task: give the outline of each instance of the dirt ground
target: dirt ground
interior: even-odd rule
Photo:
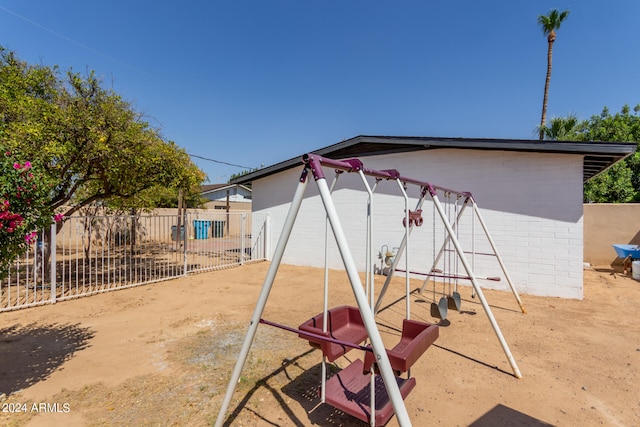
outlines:
[[[200,426],[214,423],[269,264],[260,263],[14,312],[0,313],[0,425],[18,426],[151,425]],[[585,300],[567,300],[522,295],[528,314],[522,314],[511,292],[484,291],[524,378],[517,380],[477,298],[471,299],[470,287],[462,287],[462,311],[449,310],[448,325],[441,325],[439,338],[410,370],[418,384],[404,402],[413,425],[474,426],[518,425],[531,426],[640,425],[640,282],[606,268],[585,270]],[[321,354],[294,334],[261,324],[225,420],[228,426],[362,426],[366,425],[322,403],[317,399]],[[293,327],[322,311],[322,270],[281,265],[263,317]],[[384,342],[390,347],[397,343],[405,307],[403,278],[395,278],[377,320]],[[356,305],[343,272],[331,272],[330,306]],[[429,310],[431,290],[423,295],[411,294],[411,318],[436,323]],[[356,349],[336,362],[340,368],[363,354]],[[379,288],[383,282],[381,276],[375,276]],[[399,425],[393,417],[388,426]]]

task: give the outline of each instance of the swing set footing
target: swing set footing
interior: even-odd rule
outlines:
[[[326,381],[326,403],[348,414],[368,423],[371,415],[370,399],[371,385],[371,375],[362,373],[364,365],[361,360],[358,359]],[[383,378],[379,375],[375,375],[375,426],[384,426],[394,414],[393,406],[385,388]],[[406,398],[416,384],[415,378],[404,378],[396,377],[396,381],[399,387],[402,399]]]

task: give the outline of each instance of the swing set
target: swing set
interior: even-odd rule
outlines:
[[[302,158],[304,166],[269,267],[262,288],[215,424],[218,427],[222,425],[259,324],[268,325],[292,332],[322,351],[322,374],[321,401],[374,426],[383,425],[395,414],[401,427],[412,425],[403,401],[417,384],[415,378],[410,376],[410,368],[439,337],[439,326],[410,319],[410,272],[417,274],[409,269],[409,237],[413,227],[423,225],[422,204],[429,194],[446,230],[444,242],[427,276],[451,274],[438,268],[440,259],[449,255],[452,245],[464,267],[467,275],[455,274],[455,280],[463,278],[471,281],[514,370],[514,375],[520,379],[521,375],[478,284],[476,279],[455,234],[459,228],[459,219],[466,206],[470,203],[478,217],[507,277],[506,271],[470,194],[435,187],[428,183],[401,176],[397,170],[368,170],[359,159],[334,160],[309,153]],[[309,182],[309,172],[315,180],[326,214],[325,237],[324,300],[323,312],[307,320],[295,328],[264,319],[262,315]],[[380,181],[395,181],[405,200],[404,235],[378,300],[374,299],[372,240],[373,196]],[[332,197],[332,193],[340,175],[345,172],[358,174],[368,194],[366,231],[365,282],[363,286]],[[375,318],[394,272],[403,272],[405,277],[406,310],[400,341],[391,349],[385,349]],[[357,305],[328,308],[328,242],[329,228],[334,235]],[[437,191],[445,191],[465,200],[458,212],[457,204],[453,226],[438,201]],[[327,379],[326,363],[334,361],[354,349],[364,352],[364,360],[356,359],[332,377]],[[409,199],[406,190],[408,184],[418,185],[421,195],[415,210],[409,210]],[[336,174],[330,187],[327,182],[323,167],[333,168]],[[404,251],[405,270],[398,269],[398,263]],[[374,186],[369,185],[366,176],[375,178]],[[516,299],[521,302],[509,278],[508,278]],[[451,298],[456,303],[457,284]]]

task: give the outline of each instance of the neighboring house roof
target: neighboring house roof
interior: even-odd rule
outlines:
[[[313,151],[315,154],[334,159],[357,157],[443,148],[510,151],[544,153],[576,154],[584,156],[583,178],[585,182],[636,151],[636,143],[589,142],[501,139],[418,137],[386,136],[359,136]],[[299,156],[233,179],[232,184],[241,184],[265,177],[302,164]]]
[[[214,184],[202,185],[200,188],[202,196],[212,192],[214,192],[238,187],[250,192],[252,192],[251,188],[243,185],[239,185],[235,183],[231,184],[227,183],[225,184]]]

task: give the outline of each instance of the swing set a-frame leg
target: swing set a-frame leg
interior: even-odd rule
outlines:
[[[460,210],[453,226],[454,231],[459,222],[466,207],[470,203],[474,213],[482,227],[486,238],[492,248],[493,254],[496,258],[507,282],[520,308],[522,313],[526,313],[526,310],[501,256],[495,244],[475,202],[470,196],[465,201]],[[447,236],[444,241],[437,255],[429,272],[430,274],[435,269],[443,254],[449,241],[450,236]],[[420,294],[424,291],[429,279],[427,276],[420,290]]]
[[[221,406],[215,423],[215,427],[222,427],[224,419],[229,407],[236,385],[239,380],[251,346],[253,342],[260,320],[279,267],[288,241],[301,205],[308,182],[306,178],[307,172],[305,168],[295,193],[289,211],[285,220],[284,226],[266,276],[244,340],[243,345],[239,354],[227,388],[226,393]]]
[[[432,267],[432,269],[436,267],[438,261],[442,254],[449,239],[451,240],[468,276],[486,314],[505,354],[512,368],[514,375],[518,378],[522,378],[522,375],[485,297],[473,270],[470,265],[458,240],[455,236],[455,230],[448,220],[436,193],[431,193],[432,200],[436,208],[441,219],[447,230],[448,235],[438,255],[438,258]],[[470,201],[488,240],[496,256],[515,297],[519,304],[523,313],[525,313],[525,309],[502,260],[475,203],[472,198],[468,198],[463,205],[456,219],[459,220],[466,207]],[[391,278],[397,267],[399,259],[406,247],[406,234],[403,238],[375,306],[374,310],[375,314],[379,311],[383,296],[389,285]],[[422,206],[423,198],[419,202],[419,206]],[[424,287],[424,283],[421,291]]]
[[[447,235],[438,253],[434,259],[434,261],[431,267],[428,271],[429,274],[433,273],[441,259],[449,242],[449,236]],[[456,232],[457,223],[458,225],[461,218],[470,199],[468,197],[463,204],[457,216],[452,229]],[[420,290],[420,293],[423,293],[427,285],[429,280],[429,276],[427,276]],[[449,274],[451,272],[446,272]]]
[[[472,200],[472,207],[476,216],[482,227],[489,243],[492,249],[510,287],[521,309],[522,314],[527,312],[515,287],[513,282],[509,274],[502,258],[498,251],[494,242],[491,236],[480,212],[476,204]]]
[[[493,329],[513,370],[514,376],[522,379],[522,375],[496,320],[477,280],[451,225],[448,220],[438,198],[434,194],[433,198],[434,204],[439,214],[453,244],[462,264],[471,280],[472,285],[476,292]]]

